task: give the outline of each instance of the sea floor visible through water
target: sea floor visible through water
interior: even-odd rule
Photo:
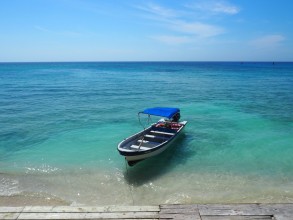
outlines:
[[[205,173],[187,174],[180,174],[176,172],[171,172],[167,174],[153,178],[141,180],[137,182],[136,178],[142,174],[128,174],[118,171],[114,174],[89,173],[85,174],[76,173],[78,174],[46,175],[33,176],[25,175],[17,178],[9,176],[1,177],[14,182],[20,192],[16,191],[9,196],[0,197],[0,205],[55,205],[145,205],[168,204],[217,203],[292,203],[292,180],[285,177],[281,179],[262,178],[253,175],[249,176],[242,176],[230,174],[209,174]]]
[[[139,62],[109,63],[0,63],[0,206],[7,205],[146,205],[185,203],[284,203],[293,202],[293,63],[179,62]],[[181,119],[189,121],[184,132],[166,152],[130,167],[117,150],[117,144],[125,138],[142,129],[137,118],[137,113],[145,108],[157,106],[176,107],[181,108]],[[160,118],[152,118],[153,122]]]

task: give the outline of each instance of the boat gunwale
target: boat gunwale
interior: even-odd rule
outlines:
[[[162,148],[167,144],[168,144],[176,137],[178,136],[183,129],[187,123],[187,121],[183,121],[181,122],[177,122],[182,125],[172,136],[156,146],[152,148],[148,149],[135,150],[125,149],[127,148],[122,148],[121,146],[125,141],[133,139],[137,136],[151,129],[156,123],[154,123],[148,127],[148,128],[133,135],[127,138],[126,138],[118,144],[118,148],[117,148],[120,154],[124,156],[137,156],[147,154],[158,150]]]

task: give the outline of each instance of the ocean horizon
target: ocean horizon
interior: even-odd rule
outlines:
[[[191,61],[165,62],[116,62],[22,62],[0,63],[0,199],[6,197],[43,198],[49,200],[63,201],[69,204],[100,205],[132,205],[208,203],[293,202],[293,62],[248,62],[244,61],[222,62],[195,62]],[[117,150],[117,146],[120,141],[142,129],[137,118],[137,113],[146,108],[158,106],[167,107],[177,107],[181,109],[181,119],[189,121],[184,133],[166,152],[131,167],[127,166],[124,159]],[[159,119],[154,117],[153,122]]]

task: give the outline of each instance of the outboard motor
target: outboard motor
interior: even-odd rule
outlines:
[[[180,118],[180,113],[179,112],[175,114],[172,118],[172,122],[179,122]]]

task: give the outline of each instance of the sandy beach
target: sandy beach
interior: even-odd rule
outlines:
[[[56,197],[48,196],[47,197],[43,196],[38,196],[20,195],[16,195],[14,196],[0,196],[0,206],[7,206],[11,207],[18,206],[66,206],[70,205],[70,203]]]

